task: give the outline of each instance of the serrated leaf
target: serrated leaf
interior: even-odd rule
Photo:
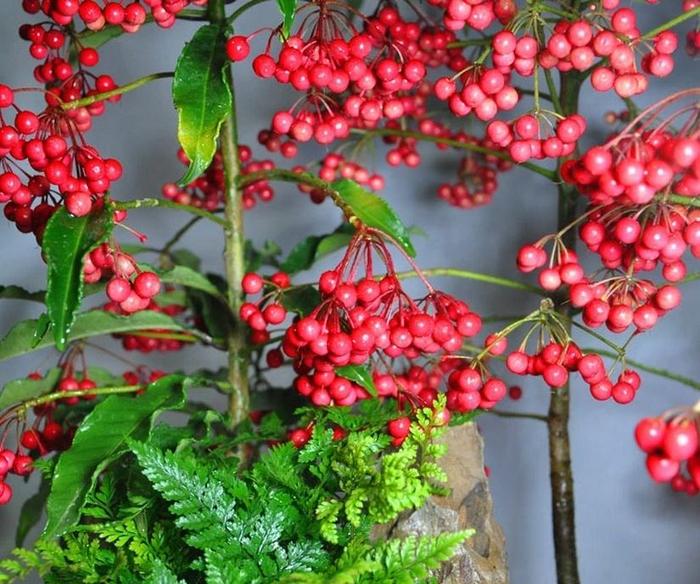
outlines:
[[[0,299],[24,300],[42,303],[44,302],[45,291],[30,292],[19,286],[12,285],[8,286],[0,286]]]
[[[347,365],[335,369],[336,374],[349,380],[361,386],[374,397],[377,397],[377,391],[371,374],[368,367],[364,365]]]
[[[277,5],[283,17],[283,35],[286,39],[290,34],[296,10],[296,0],[277,0]]]
[[[141,396],[113,395],[98,404],[79,426],[70,449],[61,454],[57,462],[47,504],[48,521],[42,535],[46,538],[57,537],[77,522],[87,493],[92,489],[99,474],[112,462],[128,450],[127,439],[144,439],[148,434],[157,415],[165,409],[179,409],[184,403],[184,384],[186,377],[179,375],[169,375],[150,384]]]
[[[54,339],[59,351],[64,349],[77,310],[80,305],[83,294],[83,280],[82,276],[83,258],[88,252],[102,242],[110,235],[113,223],[111,210],[108,204],[84,217],[72,217],[64,206],[53,214],[47,224],[43,239],[42,246],[48,268],[47,289],[45,301],[48,315],[51,321]]]
[[[22,546],[26,537],[31,529],[37,524],[40,519],[46,503],[50,490],[51,481],[42,478],[39,489],[39,491],[25,501],[21,509],[16,531],[15,544],[18,548]]]
[[[224,70],[228,63],[224,47],[225,39],[225,29],[218,25],[205,25],[196,31],[191,41],[187,43],[179,57],[176,65],[172,91],[174,104],[178,112],[178,140],[190,162],[187,172],[180,180],[180,184],[187,184],[199,176],[208,168],[216,152],[217,140],[222,123],[231,112],[232,96]]]
[[[120,316],[101,310],[94,310],[78,314],[67,340],[69,342],[94,336],[148,329],[160,329],[174,331],[189,331],[183,325],[174,319],[164,314],[151,311],[144,311],[128,316]],[[52,346],[53,342],[45,337],[34,344],[34,335],[37,325],[37,320],[25,320],[16,324],[0,342],[0,361]]]
[[[292,288],[287,291],[283,291],[280,301],[287,311],[296,313],[302,316],[308,315],[320,303],[320,295],[317,289],[310,285]]]
[[[62,370],[59,368],[55,368],[48,371],[42,379],[35,380],[26,378],[14,380],[9,382],[5,385],[0,393],[0,410],[27,400],[35,398],[50,392],[55,386],[60,379]]]
[[[367,191],[354,181],[344,179],[331,183],[333,188],[361,222],[367,226],[378,230],[386,234],[398,242],[411,257],[415,257],[416,252],[411,242],[408,228],[403,223],[394,211],[384,199]]]

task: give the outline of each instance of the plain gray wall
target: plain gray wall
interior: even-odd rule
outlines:
[[[645,375],[642,391],[630,406],[593,402],[585,386],[576,381],[573,388],[572,436],[581,571],[583,583],[696,584],[700,501],[652,484],[644,472],[643,457],[633,444],[632,431],[638,418],[695,401],[694,391],[670,381]],[[518,246],[552,230],[555,222],[555,194],[551,187],[525,170],[515,170],[501,177],[501,185],[491,205],[474,211],[459,211],[437,200],[434,187],[456,165],[457,155],[451,152],[439,159],[433,146],[421,145],[425,163],[418,172],[402,170],[389,174],[385,193],[407,224],[419,224],[429,236],[415,239],[420,265],[427,267],[448,265],[505,275],[515,275],[514,256]],[[547,584],[555,581],[551,538],[546,434],[543,424],[483,416],[479,422],[485,436],[497,515],[506,532],[514,584]],[[176,159],[176,117],[171,105],[168,81],[159,81],[127,96],[98,121],[88,138],[106,154],[123,160],[126,173],[113,192],[116,199],[158,195],[161,183],[178,178],[183,170]],[[631,357],[699,379],[697,294],[700,284],[684,286],[684,307],[661,320],[653,332],[634,341]],[[324,232],[338,224],[339,213],[330,205],[312,206],[291,186],[278,185],[275,201],[246,214],[246,231],[258,243],[274,238],[287,250],[307,234]],[[104,49],[98,70],[108,72],[121,84],[155,71],[172,70],[182,44],[196,28],[193,23],[181,23],[169,32],[150,27],[129,38],[122,37]],[[249,61],[235,67],[242,142],[254,145],[258,128],[266,125],[274,111],[291,103],[290,93],[252,75]],[[33,290],[44,287],[45,270],[32,237],[20,235],[4,218],[0,220],[0,283],[16,283]],[[34,85],[31,72],[35,62],[27,55],[27,45],[16,37],[17,26],[27,20],[15,2],[4,2],[0,8],[2,39],[1,82],[16,86]],[[468,300],[482,315],[532,311],[537,299],[469,281],[437,280],[444,289]],[[133,212],[129,223],[147,232],[153,244],[162,243],[186,218],[169,210]],[[590,123],[589,142],[600,141],[607,131],[601,122],[602,113],[622,106],[614,96],[596,94],[587,88],[582,104]],[[697,67],[683,55],[675,73],[664,81],[651,79],[650,92],[639,100],[643,105],[697,80]],[[221,268],[221,238],[208,226],[201,225],[185,242],[205,257],[207,268]],[[185,361],[193,368],[223,365],[223,355],[190,349],[182,353],[143,359],[175,370]],[[2,551],[11,548],[20,502],[33,491],[14,478],[15,500],[0,510]],[[56,354],[47,351],[0,365],[0,382],[55,364]],[[548,390],[539,382],[524,383],[524,399],[501,407],[546,412]],[[16,301],[1,301],[0,333],[19,319],[35,316],[39,307]],[[677,13],[676,1],[654,6],[639,5],[645,30]],[[271,7],[261,7],[240,21],[239,30],[246,33],[278,19]],[[120,241],[131,241],[128,233],[121,231]],[[380,155],[375,168],[383,169]],[[104,346],[117,345],[105,339]]]

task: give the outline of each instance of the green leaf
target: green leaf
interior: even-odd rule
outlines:
[[[183,249],[174,250],[170,253],[170,257],[176,265],[184,266],[194,270],[199,271],[201,266],[201,259],[191,251],[183,248]]]
[[[55,343],[60,351],[64,348],[77,310],[80,305],[83,294],[82,268],[84,255],[103,241],[110,235],[113,223],[111,207],[106,205],[97,211],[83,217],[74,217],[63,207],[53,214],[47,224],[42,245],[48,268],[46,303],[48,315],[51,321]]]
[[[151,311],[144,311],[128,316],[120,316],[101,310],[93,310],[78,314],[67,340],[68,342],[100,335],[120,333],[148,329],[160,329],[174,331],[191,332],[185,326],[174,319],[164,314]],[[48,338],[42,338],[34,345],[34,333],[37,326],[37,320],[25,320],[16,324],[0,342],[0,361],[54,345]]]
[[[204,275],[197,271],[188,267],[179,265],[167,270],[158,270],[147,264],[139,264],[140,268],[144,268],[157,272],[161,281],[166,284],[174,284],[202,291],[214,296],[220,297],[220,293],[216,286]]]
[[[46,312],[42,312],[41,314],[35,322],[34,331],[32,337],[32,348],[36,347],[45,337],[47,334],[51,324],[50,318]]]
[[[347,365],[335,369],[337,374],[359,385],[369,392],[373,397],[377,397],[377,391],[371,374],[368,367],[364,365]]]
[[[244,254],[246,270],[256,272],[264,265],[279,268],[279,262],[277,256],[283,252],[278,244],[272,241],[265,241],[262,247],[258,250],[250,240],[246,240],[244,247]]]
[[[163,410],[180,408],[184,403],[184,384],[186,377],[179,375],[169,375],[147,386],[146,391],[140,396],[114,395],[110,396],[96,406],[80,425],[75,435],[71,448],[60,455],[55,470],[47,505],[48,520],[42,536],[48,538],[57,537],[77,522],[87,493],[92,490],[99,474],[112,462],[128,450],[127,439],[146,439],[157,415]]]
[[[5,299],[24,300],[42,303],[44,302],[45,291],[30,292],[23,288],[18,286],[11,285],[9,286],[0,286],[0,299]]]
[[[277,3],[279,10],[283,17],[283,35],[285,38],[289,36],[294,19],[296,8],[296,0],[277,0]]]
[[[295,287],[283,292],[281,296],[281,302],[287,311],[294,312],[302,316],[305,316],[312,312],[315,307],[320,303],[320,295],[317,289],[310,285],[306,286]]]
[[[354,230],[349,224],[345,223],[334,232],[323,235],[315,235],[307,237],[294,247],[288,256],[281,265],[280,268],[289,274],[293,274],[308,269],[317,261],[323,257],[332,253],[346,246],[351,240]]]
[[[40,484],[39,491],[25,501],[21,509],[16,531],[15,542],[16,546],[21,547],[28,533],[38,522],[44,509],[50,490],[51,482],[43,478]]]
[[[224,47],[225,39],[225,29],[218,25],[205,25],[196,32],[190,42],[186,44],[177,61],[172,89],[174,104],[178,112],[178,139],[190,163],[188,170],[180,180],[180,184],[187,184],[199,176],[208,168],[216,151],[218,135],[224,119],[231,113],[232,99],[230,88],[224,71],[228,64]]]
[[[54,368],[47,372],[42,379],[34,380],[26,378],[11,381],[6,384],[0,393],[0,410],[27,400],[49,393],[55,386],[60,379],[62,370],[59,368]]]
[[[398,242],[411,257],[415,257],[416,253],[411,241],[408,229],[385,200],[367,191],[354,181],[344,179],[332,183],[333,188],[344,202],[348,205],[356,217],[367,226],[378,230],[386,234]]]

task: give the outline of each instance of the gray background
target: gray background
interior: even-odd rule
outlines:
[[[642,456],[631,439],[635,421],[673,406],[691,403],[696,398],[691,389],[645,374],[643,387],[636,400],[627,407],[594,402],[580,382],[573,386],[572,432],[581,572],[584,583],[610,582],[648,584],[662,581],[677,584],[697,583],[697,553],[700,501],[654,485],[646,478]],[[514,275],[514,255],[518,245],[551,231],[555,220],[555,192],[541,180],[520,169],[504,175],[492,205],[473,211],[459,211],[437,200],[433,192],[437,182],[455,166],[455,154],[438,161],[434,148],[423,144],[424,164],[419,171],[396,171],[388,179],[385,194],[407,223],[421,225],[429,238],[415,238],[419,263],[426,267],[449,265],[504,275]],[[546,428],[537,422],[499,419],[485,415],[479,422],[485,436],[497,516],[506,531],[514,584],[545,584],[555,581],[550,527]],[[106,155],[122,159],[126,172],[114,191],[115,197],[157,196],[161,183],[178,178],[183,169],[176,160],[176,118],[169,99],[169,81],[159,81],[125,97],[120,105],[111,105],[88,138]],[[632,343],[631,357],[700,379],[697,352],[698,340],[697,284],[684,287],[684,307],[661,320],[655,330]],[[312,206],[292,187],[279,185],[275,201],[246,214],[246,233],[259,243],[272,238],[287,249],[307,234],[324,232],[338,224],[338,212],[330,205]],[[190,37],[196,25],[182,22],[172,31],[149,28],[130,38],[122,37],[103,50],[98,70],[111,73],[121,84],[151,72],[172,69],[183,42]],[[266,124],[274,111],[292,102],[287,91],[253,77],[248,63],[236,66],[242,142],[254,145],[257,129]],[[43,287],[45,270],[32,237],[19,234],[4,218],[0,222],[0,281],[37,289]],[[15,86],[33,86],[31,71],[35,63],[27,54],[27,44],[16,39],[17,26],[25,20],[16,2],[5,2],[0,9],[3,57],[0,66],[0,81]],[[537,299],[469,281],[441,280],[441,287],[468,300],[482,315],[531,311]],[[186,219],[181,213],[148,210],[132,214],[130,224],[148,233],[154,246],[162,242]],[[591,126],[587,140],[600,141],[606,131],[601,122],[603,111],[621,108],[614,96],[595,94],[587,87],[582,104]],[[639,101],[644,104],[697,80],[697,67],[683,55],[675,73],[665,81],[652,80],[650,92]],[[208,269],[221,269],[221,237],[208,226],[201,225],[185,242],[205,257]],[[0,508],[0,544],[4,551],[12,546],[19,505],[32,490],[11,479],[17,495],[11,505]],[[0,382],[20,377],[35,369],[50,367],[57,355],[45,352],[0,365]],[[193,368],[222,365],[223,356],[190,349],[180,354],[157,357],[157,363],[174,369],[186,362]],[[525,397],[518,403],[505,403],[507,408],[546,412],[547,391],[540,382],[524,383]],[[4,301],[0,309],[0,333],[14,322],[37,315],[38,307],[15,301]],[[657,6],[641,6],[644,30],[676,14],[678,3],[666,2]],[[268,6],[240,21],[239,30],[248,32],[277,18]],[[124,231],[119,236],[123,243],[131,240]]]

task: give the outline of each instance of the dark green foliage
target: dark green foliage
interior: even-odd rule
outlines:
[[[76,582],[253,584],[258,583],[396,583],[422,582],[467,537],[467,532],[400,541],[370,542],[371,526],[393,520],[401,511],[419,506],[433,493],[441,492],[442,472],[435,462],[443,451],[432,440],[442,429],[434,427],[431,410],[419,411],[409,436],[399,448],[390,447],[385,425],[397,411],[370,400],[356,409],[300,410],[296,413],[314,426],[311,440],[300,451],[287,441],[252,456],[263,440],[282,437],[285,426],[276,414],[266,415],[259,425],[243,424],[235,436],[221,431],[226,417],[193,403],[187,425],[177,428],[161,424],[129,445],[132,454],[117,459],[109,465],[83,499],[80,522],[69,527],[59,539],[39,539],[32,551],[20,549],[0,564],[0,583],[9,582],[37,570],[48,583]],[[333,439],[333,428],[340,422],[353,430],[342,440]],[[234,453],[245,454],[250,461],[243,465]],[[47,465],[46,478],[53,477],[51,465]]]

